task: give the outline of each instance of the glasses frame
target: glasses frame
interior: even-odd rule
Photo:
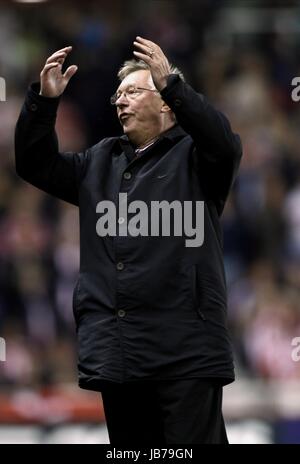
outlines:
[[[134,90],[133,94],[136,90],[146,91],[144,90],[157,93],[159,92],[155,89],[152,89],[140,87],[128,87],[128,89],[121,92],[118,96],[116,91],[110,98],[110,102],[112,105],[116,105],[117,100],[124,94],[125,97],[126,95],[126,98],[132,98],[132,96],[131,96],[127,93],[129,88],[133,88]],[[133,98],[135,98],[134,96]]]

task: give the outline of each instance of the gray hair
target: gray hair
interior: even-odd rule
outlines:
[[[120,81],[121,81],[130,74],[136,71],[141,70],[150,70],[150,66],[145,62],[141,60],[132,59],[124,62],[120,68],[117,75]],[[172,74],[178,74],[183,81],[185,81],[184,75],[183,74],[181,70],[177,67],[170,63],[170,69]]]

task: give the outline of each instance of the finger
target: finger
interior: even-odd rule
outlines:
[[[148,45],[142,45],[142,44],[135,41],[134,40],[134,45],[138,48],[144,52],[146,53],[144,54],[150,54],[148,53],[152,50],[153,51]]]
[[[65,47],[54,52],[53,55],[56,53],[60,53],[63,52],[68,53],[72,50],[72,46],[69,46]]]
[[[140,36],[136,36],[136,40],[141,42],[145,44],[151,41],[148,41],[150,40],[144,38]]]
[[[57,57],[64,57],[64,58],[69,54],[72,49],[72,46],[68,46],[70,47],[64,47],[66,48],[57,51],[52,54],[47,60],[47,62],[49,62],[55,60],[56,60]]]
[[[137,35],[136,40],[139,42],[152,48],[157,46],[158,45],[153,42],[147,39],[145,39],[139,36],[138,37]]]
[[[62,53],[56,53],[52,55],[47,59],[46,64],[50,63],[55,61],[62,60],[64,61],[67,55],[66,54],[61,52]]]
[[[72,65],[68,67],[63,76],[67,81],[69,81],[73,75],[77,72],[78,68],[76,65]]]
[[[52,68],[59,66],[60,63],[56,62],[51,62],[53,63],[46,64],[41,72],[41,76],[42,75],[46,73]]]
[[[136,56],[140,59],[144,61],[148,64],[151,65],[152,60],[153,61],[149,55],[145,54],[135,51],[133,52],[135,56]]]

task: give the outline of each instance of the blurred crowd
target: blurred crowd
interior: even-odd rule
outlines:
[[[111,2],[45,3],[39,5],[3,4],[0,8],[0,76],[5,77],[7,88],[6,102],[0,102],[0,336],[7,340],[7,362],[0,362],[0,387],[36,386],[76,381],[76,341],[72,309],[72,294],[79,268],[78,227],[78,213],[76,208],[46,195],[22,181],[15,175],[13,139],[14,128],[27,88],[32,81],[37,81],[45,59],[58,48],[72,44],[74,50],[67,62],[79,65],[78,72],[71,82],[61,102],[56,126],[61,151],[81,151],[106,136],[122,134],[109,99],[117,85],[116,73],[122,62],[132,56],[132,42],[137,34],[157,42],[172,62],[182,69],[187,81],[227,115],[233,128],[242,138],[244,154],[238,177],[223,214],[225,267],[228,286],[228,310],[238,376],[267,379],[300,379],[300,363],[292,360],[292,339],[300,336],[300,130],[300,104],[291,99],[293,77],[300,76],[300,34],[289,29],[296,7],[291,7],[290,16],[283,18],[279,10],[256,31],[254,26],[260,22],[259,8],[253,9],[251,16],[237,7],[225,8],[222,1],[126,1],[116,0]]]

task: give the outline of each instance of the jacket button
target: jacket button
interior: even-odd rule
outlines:
[[[127,180],[130,180],[132,176],[131,172],[127,172],[129,171],[125,172],[123,175],[123,178]]]
[[[31,104],[30,105],[30,110],[32,111],[36,111],[38,107],[37,104],[33,103]]]
[[[120,271],[124,269],[124,263],[120,262],[118,262],[116,267],[118,268],[116,269]]]
[[[126,313],[124,310],[119,310],[118,312],[118,316],[122,318],[123,317],[127,314]]]
[[[175,99],[174,104],[175,107],[177,107],[181,106],[182,102],[180,99]]]

